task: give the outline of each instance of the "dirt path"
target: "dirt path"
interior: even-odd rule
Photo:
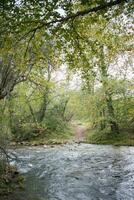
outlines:
[[[87,129],[85,126],[81,125],[76,125],[75,128],[75,140],[76,142],[80,142],[84,141],[86,135],[86,131]]]

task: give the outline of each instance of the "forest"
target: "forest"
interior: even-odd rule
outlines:
[[[92,144],[102,144],[122,146],[134,146],[134,47],[134,29],[133,0],[61,0],[5,0],[0,2],[0,200],[7,200],[7,193],[12,193],[15,187],[22,184],[23,179],[15,166],[10,165],[10,160],[15,159],[15,154],[9,150],[16,148],[43,146],[59,146],[67,144],[81,143]],[[9,200],[22,200],[16,197],[9,197]]]

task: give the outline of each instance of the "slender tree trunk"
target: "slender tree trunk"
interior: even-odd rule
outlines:
[[[114,110],[113,103],[112,99],[111,94],[107,94],[107,91],[106,94],[106,98],[108,111],[110,119],[111,132],[114,133],[119,133],[119,128],[117,123],[115,119],[115,115]]]
[[[115,118],[115,114],[113,104],[112,95],[109,89],[108,84],[108,78],[107,67],[105,63],[105,56],[103,50],[103,46],[101,49],[102,56],[101,54],[101,64],[100,68],[101,80],[104,90],[105,94],[107,107],[109,119],[110,119],[109,122],[110,122],[111,132],[115,134],[115,133],[119,133],[119,128]]]
[[[43,120],[45,116],[47,108],[48,103],[49,91],[50,93],[49,85],[48,85],[51,79],[51,65],[48,61],[47,76],[47,85],[46,85],[43,97],[43,103],[42,103],[38,113],[38,115],[37,119],[40,124]]]
[[[105,110],[104,109],[100,112],[100,116],[105,119],[101,120],[100,125],[100,130],[104,130],[106,128],[105,115]]]
[[[48,96],[49,90],[47,87],[43,97],[43,102],[39,110],[38,115],[38,121],[39,123],[42,122],[45,116],[47,108],[48,102]]]
[[[27,104],[29,108],[31,114],[33,118],[33,122],[36,124],[37,124],[37,120],[32,107],[28,99],[27,100]]]

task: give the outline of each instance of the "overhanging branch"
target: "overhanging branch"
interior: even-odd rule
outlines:
[[[80,16],[84,16],[90,14],[88,13],[92,13],[107,9],[112,7],[116,5],[118,5],[122,3],[124,3],[127,1],[125,0],[114,0],[116,1],[112,1],[108,3],[107,3],[91,8],[81,11],[79,11],[74,14],[64,17],[61,18],[61,19],[50,21],[52,22],[44,23],[44,25],[50,25],[55,23],[65,21],[63,22],[70,20],[70,19],[74,19]]]
[[[62,23],[66,22],[70,20],[74,20],[75,18],[84,16],[89,14],[92,13],[98,12],[109,8],[113,8],[112,7],[126,2],[126,0],[117,0],[113,1],[103,4],[100,5],[95,7],[86,9],[87,10],[79,11],[71,15],[65,17],[59,18],[61,19],[57,19],[47,22],[41,21],[39,22],[38,20],[39,25],[35,27],[26,33],[21,39],[25,38],[26,37],[31,33],[34,32],[34,34],[35,34],[37,30],[42,29],[44,27],[50,27],[55,24],[58,23]]]

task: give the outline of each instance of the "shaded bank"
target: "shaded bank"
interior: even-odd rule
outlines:
[[[105,132],[97,132],[93,130],[88,130],[88,132],[86,136],[85,142],[87,143],[94,144],[107,144],[105,145],[109,144],[121,146],[134,146],[134,132],[130,131],[132,132],[126,131],[127,132],[122,131],[118,134],[114,134]]]

